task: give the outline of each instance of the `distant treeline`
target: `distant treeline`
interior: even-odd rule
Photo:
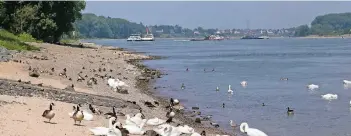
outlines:
[[[331,35],[336,35],[351,34],[351,13],[335,13],[331,14],[328,14],[320,16],[317,16],[311,23],[311,28],[307,25],[302,25],[296,28],[295,31],[295,36],[299,36],[318,35],[322,36]]]
[[[141,23],[131,22],[127,20],[119,18],[115,18],[100,16],[90,13],[86,13],[82,15],[82,19],[75,22],[75,26],[81,37],[88,38],[125,38],[131,35],[131,34],[146,33],[146,27],[146,26]],[[154,25],[152,26],[147,26],[152,33],[153,33],[155,37],[193,37],[196,30],[201,35],[196,36],[203,36],[213,34],[219,29],[204,29],[200,27],[193,29],[183,28],[178,25]]]
[[[69,34],[75,29],[73,24],[76,20],[81,18],[81,12],[85,7],[85,1],[0,1],[0,27],[7,30],[12,33],[17,34],[21,34],[26,33],[31,35],[35,38],[41,40],[45,42],[58,42],[63,34]]]

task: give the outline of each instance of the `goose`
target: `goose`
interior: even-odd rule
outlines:
[[[104,115],[107,115],[108,119],[110,117],[116,117],[117,119],[117,115],[115,110],[115,106],[112,107],[112,112],[105,113]]]
[[[93,114],[90,113],[86,110],[82,110],[82,111],[84,114],[84,118],[83,119],[87,121],[92,121],[93,119]],[[76,107],[74,105],[73,108],[74,111],[70,113],[68,113],[70,117],[72,117],[76,110],[75,111]],[[81,104],[78,104],[77,107],[82,107]]]
[[[93,113],[96,114],[101,114],[102,113],[99,109],[92,106],[92,104],[87,105],[89,106],[89,110]]]
[[[84,118],[84,114],[82,110],[81,112],[78,105],[76,108],[76,110],[72,117],[74,119],[75,125],[77,120],[78,122],[79,120],[79,124],[81,124],[81,122]]]
[[[242,122],[244,123],[241,123],[240,127],[240,131],[243,133],[245,133],[249,136],[268,136],[268,135],[261,131],[257,129],[253,128],[249,128],[248,124],[246,122]]]
[[[230,125],[232,128],[236,128],[238,126],[232,121],[234,120],[230,120]]]
[[[216,89],[217,93],[219,91],[219,87],[217,85]]]
[[[206,136],[206,132],[207,131],[203,130],[200,135],[202,136]]]
[[[314,91],[312,90],[319,89],[319,85],[311,84],[309,85],[307,85],[307,87],[308,89]]]
[[[289,107],[287,107],[287,113],[289,114],[293,114],[294,112],[294,110]]]
[[[147,121],[145,118],[143,121],[142,119],[142,122],[140,126],[134,125],[127,125],[121,126],[124,128],[128,130],[130,134],[139,135],[143,135],[145,133],[145,129],[144,131],[143,128],[145,124]]]
[[[329,100],[329,101],[334,100],[335,100],[339,97],[338,96],[337,94],[324,94],[326,95],[321,95],[322,97],[322,99]]]
[[[233,90],[231,89],[231,85],[229,85],[228,88],[228,93],[233,94]]]
[[[160,125],[152,129],[156,132],[156,133],[162,136],[171,136],[173,130],[173,126],[172,126],[168,124],[162,124],[164,125]]]
[[[55,107],[54,103],[50,103],[49,110],[45,110],[42,115],[42,117],[47,118],[45,119],[49,119],[49,123],[53,117],[54,119],[55,114],[52,108],[54,105]]]
[[[166,113],[166,117],[168,118],[173,117],[175,116],[175,112],[173,112],[173,108],[169,108],[171,109]]]
[[[247,81],[242,81],[240,84],[244,87],[248,86],[247,85]]]
[[[116,119],[115,117],[111,117],[109,120],[109,125],[108,123],[109,127],[108,128],[104,127],[100,127],[90,128],[89,130],[95,135],[107,135],[109,131],[109,130],[113,128],[112,123],[113,125],[113,121],[117,120]],[[114,127],[116,124],[116,126],[120,124],[116,123],[115,122]]]
[[[154,117],[156,118],[148,119],[146,123],[148,125],[156,126],[166,123],[166,120],[158,119],[160,118]]]

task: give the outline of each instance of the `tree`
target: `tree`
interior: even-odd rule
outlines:
[[[309,29],[308,25],[302,25],[298,27],[297,27],[295,31],[295,36],[301,37],[304,36],[308,36],[310,33],[310,27]]]

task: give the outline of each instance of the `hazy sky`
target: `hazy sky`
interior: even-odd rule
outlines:
[[[234,2],[183,2],[180,1],[176,2],[132,2],[110,1],[88,1],[84,12],[94,13],[100,15],[126,19],[135,22],[141,22],[147,25],[163,24],[172,25],[178,25],[189,28],[194,28],[198,26],[206,28],[217,28],[221,29],[228,28],[246,28],[248,23],[250,28],[285,28],[297,26],[303,24],[309,24],[316,16],[330,13],[351,12],[351,2]]]

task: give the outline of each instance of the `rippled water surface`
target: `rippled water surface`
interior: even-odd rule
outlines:
[[[167,56],[167,59],[146,61],[146,65],[166,71],[169,75],[165,76],[158,81],[156,86],[164,86],[168,87],[159,90],[161,95],[178,98],[183,101],[186,106],[199,106],[203,113],[213,115],[213,119],[219,122],[224,129],[231,130],[228,124],[230,119],[238,123],[245,121],[252,127],[257,128],[265,132],[270,136],[346,136],[351,135],[351,113],[350,108],[351,90],[345,89],[342,84],[343,79],[351,79],[351,39],[304,39],[282,38],[283,39],[252,40],[201,41],[197,42],[166,40],[157,40],[153,42],[127,42],[123,40],[89,40],[99,44],[119,46],[153,55]],[[338,99],[330,102],[321,99],[321,94],[334,93],[338,94]],[[306,85],[311,83],[318,84],[321,88],[314,92],[306,90]],[[286,111],[287,106],[294,108],[295,112],[294,116],[287,116]],[[233,96],[229,97],[227,93],[229,83],[234,91]],[[245,79],[249,85],[244,89],[239,83]],[[280,81],[281,77],[288,77],[289,81]],[[181,83],[186,85],[186,89],[181,90]],[[220,89],[219,93],[214,90],[218,85]],[[222,108],[222,103],[226,103],[226,108]],[[265,103],[267,105],[262,108],[261,103]],[[189,67],[188,73],[184,70]],[[203,71],[205,67],[207,72]],[[214,68],[214,72],[210,71]]]

